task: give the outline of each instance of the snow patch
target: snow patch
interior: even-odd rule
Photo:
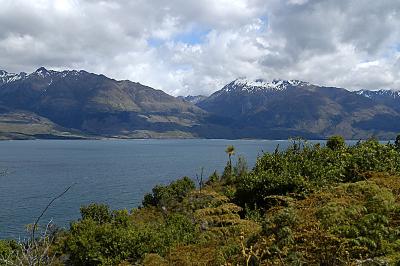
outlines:
[[[390,97],[395,99],[400,98],[400,91],[393,90],[389,89],[382,89],[380,90],[362,90],[356,91],[356,94],[363,96],[367,98],[372,98],[378,96],[383,96]]]
[[[227,92],[236,91],[243,91],[247,92],[252,93],[259,91],[282,91],[286,90],[289,86],[305,86],[310,85],[309,83],[297,80],[277,80],[267,81],[262,79],[252,80],[241,78],[243,79],[238,79],[225,86],[222,90]]]
[[[45,78],[51,75],[50,71],[49,71],[43,67],[41,67],[31,74],[31,75],[35,75],[41,78]]]
[[[1,70],[0,71],[0,84],[3,84],[12,82],[25,78],[26,74],[24,73],[17,74],[15,73],[9,73],[5,71]]]
[[[73,70],[67,70],[60,72],[61,73],[61,77],[64,78],[67,76],[71,75],[73,76],[77,76],[81,73],[79,71]]]

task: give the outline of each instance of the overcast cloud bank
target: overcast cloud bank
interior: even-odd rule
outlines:
[[[102,73],[113,78],[137,81],[174,95],[209,94],[238,77],[273,79],[299,79],[322,85],[337,86],[353,89],[400,88],[400,1],[396,0],[201,0],[194,1],[182,0],[114,0],[97,1],[93,0],[0,0],[0,69],[31,72],[41,66],[54,69],[84,69],[91,72]]]

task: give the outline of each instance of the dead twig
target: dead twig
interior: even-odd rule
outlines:
[[[54,201],[60,198],[70,190],[76,183],[74,183],[71,185],[60,194],[52,199],[48,204],[46,207],[38,217],[35,222],[32,229],[32,243],[35,243],[35,234],[36,228],[40,220],[47,210],[51,205]]]

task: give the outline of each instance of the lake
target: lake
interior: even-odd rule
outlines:
[[[253,140],[211,140],[198,139],[194,140],[45,140],[23,141],[6,141],[0,142],[0,169],[7,169],[7,174],[0,176],[0,238],[26,238],[25,225],[33,223],[51,199],[65,190],[71,184],[76,183],[63,197],[54,202],[40,222],[44,224],[51,220],[59,226],[67,227],[71,221],[80,217],[79,206],[94,202],[107,204],[113,209],[125,208],[129,210],[136,207],[140,204],[144,194],[150,191],[157,184],[166,184],[182,176],[188,176],[194,178],[204,167],[204,176],[208,176],[215,170],[221,172],[226,164],[227,160],[225,149],[227,145],[234,145],[236,149],[235,159],[240,155],[245,157],[249,166],[253,166],[258,155],[275,150],[278,143],[282,149],[288,146],[289,141]]]

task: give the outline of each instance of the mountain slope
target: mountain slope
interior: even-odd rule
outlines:
[[[26,74],[27,73],[21,72],[20,74],[10,73],[7,72],[3,70],[0,70],[0,86],[4,84],[8,83],[21,79],[25,78]]]
[[[160,133],[172,131],[188,132],[185,136],[192,136],[191,127],[197,124],[204,112],[195,106],[165,93],[140,84],[129,81],[117,81],[101,75],[92,74],[85,71],[64,71],[60,72],[40,68],[34,72],[10,82],[3,82],[0,88],[0,103],[10,108],[26,110],[47,118],[61,126],[81,130],[88,133],[107,136],[134,136],[136,130],[146,130]]]
[[[189,95],[187,96],[178,96],[177,98],[185,101],[188,102],[195,104],[196,104],[206,99],[207,97],[208,96],[201,95],[191,96],[193,95]]]
[[[54,123],[48,119],[31,112],[22,110],[15,110],[0,106],[0,140],[9,139],[35,139],[39,138],[52,139],[78,139],[95,138],[95,137],[76,130],[74,130],[62,127]]]
[[[389,139],[395,137],[400,130],[400,111],[399,92],[391,91],[367,91],[351,92],[343,88],[324,87],[297,80],[274,80],[270,82],[262,80],[237,79],[208,97],[201,96],[175,97],[141,84],[126,80],[118,81],[105,76],[77,70],[59,71],[48,70],[42,67],[30,74],[23,73],[15,74],[0,70],[0,105],[5,111],[0,112],[0,136],[11,138],[25,136],[24,138],[47,137],[106,137],[129,138],[189,138],[193,137],[216,138],[256,138],[285,139],[298,136],[319,139],[335,134],[340,134],[347,138],[359,139],[373,136]]]
[[[392,107],[364,96],[339,88],[317,86],[306,82],[294,80],[289,81],[277,80],[270,82],[259,80],[254,81],[243,79],[238,79],[228,84],[205,100],[201,101],[197,105],[207,111],[217,115],[214,120],[223,121],[235,131],[235,135],[242,137],[273,138],[285,138],[293,136],[301,136],[309,138],[324,138],[333,134],[340,134],[348,138],[362,138],[374,135],[390,138],[400,131],[400,123],[393,123],[400,118],[400,113]]]
[[[357,94],[366,97],[375,101],[378,103],[386,105],[398,111],[400,111],[400,91],[390,90],[373,90],[375,91],[367,90],[360,90],[355,92]]]

